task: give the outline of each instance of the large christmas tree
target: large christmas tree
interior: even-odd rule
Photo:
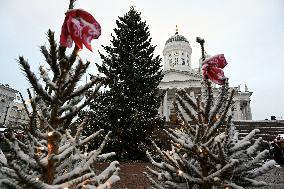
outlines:
[[[31,103],[31,110],[26,106],[26,110],[30,116],[30,124],[24,128],[24,138],[19,140],[12,134],[10,138],[6,139],[10,146],[11,152],[7,158],[0,152],[0,188],[6,188],[25,189],[30,188],[45,189],[92,188],[109,189],[113,183],[119,180],[118,173],[118,161],[113,161],[104,171],[97,171],[95,163],[99,160],[104,160],[116,154],[112,153],[101,154],[102,150],[109,139],[110,131],[106,135],[98,148],[91,151],[87,151],[86,146],[91,140],[96,139],[98,135],[102,134],[103,130],[98,131],[89,136],[82,135],[82,131],[86,124],[86,119],[76,126],[76,130],[72,133],[69,128],[80,111],[93,100],[95,96],[102,84],[104,78],[95,77],[89,82],[83,85],[79,85],[81,79],[91,62],[84,63],[79,56],[79,51],[83,48],[82,44],[91,50],[90,39],[97,38],[100,34],[100,26],[89,13],[81,9],[72,9],[74,0],[70,0],[70,10],[66,13],[66,17],[63,25],[59,47],[56,42],[52,31],[48,30],[49,47],[41,46],[41,51],[45,58],[46,63],[39,68],[40,72],[40,79],[32,72],[28,63],[23,57],[19,57],[18,61],[30,84],[34,93],[29,92],[29,99]],[[76,45],[70,55],[66,55],[66,47],[71,47],[73,39]],[[86,92],[94,86],[93,93],[86,98]],[[80,37],[75,33],[81,32]]]
[[[154,143],[162,161],[158,163],[148,152],[148,156],[156,169],[148,168],[149,172],[145,173],[154,188],[165,189],[165,188],[188,189],[211,189],[228,188],[242,189],[251,186],[261,186],[266,184],[262,181],[256,181],[255,178],[271,169],[275,163],[273,160],[263,163],[269,152],[268,150],[260,151],[261,146],[264,142],[262,138],[254,139],[255,134],[260,131],[256,129],[243,138],[240,138],[232,122],[231,110],[233,102],[234,90],[230,89],[221,69],[227,64],[223,55],[216,56],[205,59],[204,47],[203,46],[205,40],[198,38],[198,42],[202,44],[203,66],[202,65],[204,79],[202,85],[202,91],[201,95],[191,96],[184,90],[178,90],[175,96],[176,100],[174,104],[176,111],[176,115],[178,122],[176,129],[169,129],[165,131],[172,141],[172,149],[163,151]],[[209,79],[222,86],[219,91],[219,96],[214,98],[211,83]]]
[[[116,22],[117,26],[114,30],[115,34],[112,38],[111,45],[103,47],[107,54],[100,54],[103,61],[102,66],[98,66],[100,72],[107,76],[107,86],[109,90],[102,94],[105,103],[93,103],[93,107],[99,106],[102,111],[102,117],[98,117],[95,108],[93,118],[90,125],[101,123],[102,128],[113,131],[114,141],[116,148],[114,149],[121,159],[140,159],[146,156],[142,146],[147,143],[147,140],[154,130],[161,125],[162,121],[158,115],[158,109],[160,102],[158,95],[158,85],[163,77],[160,64],[161,60],[159,57],[154,55],[154,51],[155,47],[151,45],[151,41],[149,29],[145,21],[141,21],[140,13],[132,7],[128,12]]]

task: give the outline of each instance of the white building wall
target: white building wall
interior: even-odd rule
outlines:
[[[0,123],[2,123],[3,125],[4,120],[8,110],[9,110],[10,106],[10,105],[15,98],[16,96],[17,91],[9,87],[9,85],[4,85],[0,84]]]
[[[177,33],[169,39],[166,44],[163,51],[164,59],[164,71],[165,75],[164,77],[159,85],[159,90],[167,90],[167,94],[165,96],[163,102],[163,116],[166,116],[168,122],[171,113],[170,111],[173,106],[172,103],[173,93],[172,89],[188,89],[193,88],[197,91],[201,91],[201,85],[202,77],[200,73],[200,68],[192,69],[191,64],[191,57],[192,49],[188,41],[182,36]],[[252,94],[245,84],[245,91],[241,91],[239,87],[233,87],[236,91],[234,98],[234,105],[233,120],[251,120],[252,118],[250,103],[250,97]],[[185,63],[186,64],[182,65],[182,58],[185,58]],[[216,93],[215,95],[216,97],[219,90],[215,89]],[[216,88],[215,83],[211,87]],[[198,61],[201,67],[201,60]],[[206,54],[206,58],[211,55]],[[175,59],[179,60],[175,64]],[[169,90],[171,90],[170,94],[169,96]]]

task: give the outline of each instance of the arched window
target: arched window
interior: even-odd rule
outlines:
[[[181,58],[182,65],[185,65],[185,59],[183,58]]]
[[[175,58],[175,65],[178,64],[178,58]]]

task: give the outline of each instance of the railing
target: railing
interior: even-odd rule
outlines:
[[[258,129],[261,131],[255,135],[258,137],[262,137],[264,140],[268,141],[272,141],[280,134],[284,134],[284,121],[280,121],[276,120],[274,121],[234,121],[236,128],[239,132],[240,133],[240,137],[242,137],[246,135],[251,131],[254,129]]]

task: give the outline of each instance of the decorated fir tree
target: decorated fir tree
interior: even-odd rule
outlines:
[[[117,153],[119,158],[137,160],[146,159],[144,149],[142,146],[146,144],[154,129],[158,128],[162,124],[162,120],[158,115],[158,109],[160,102],[158,95],[158,85],[163,76],[162,74],[159,56],[154,56],[154,51],[155,47],[151,45],[151,40],[148,26],[145,21],[141,21],[140,13],[132,7],[131,7],[128,13],[121,17],[116,22],[117,26],[114,30],[115,34],[112,38],[111,45],[103,47],[107,54],[100,54],[103,61],[102,66],[98,66],[100,72],[108,77],[107,84],[107,91],[100,96],[105,99],[100,102],[94,102],[91,106],[91,111],[93,115],[90,122],[90,132],[92,132],[92,125],[99,124],[101,128],[113,131],[112,143],[109,148],[115,147],[113,150]]]
[[[256,181],[255,178],[271,169],[275,162],[273,160],[263,163],[268,154],[268,150],[259,151],[261,146],[264,142],[261,138],[254,139],[255,134],[260,131],[258,129],[252,130],[245,138],[240,138],[232,122],[231,110],[233,102],[234,90],[230,89],[228,85],[228,81],[224,76],[222,69],[227,64],[223,55],[218,55],[205,59],[204,50],[204,40],[199,38],[196,40],[201,44],[203,61],[202,69],[204,79],[202,83],[202,94],[195,97],[191,96],[184,90],[179,90],[176,92],[174,105],[179,126],[175,129],[164,130],[170,138],[172,143],[172,149],[163,151],[154,143],[162,161],[158,163],[149,152],[147,154],[155,168],[148,168],[148,173],[145,173],[154,188],[165,189],[165,188],[188,189],[198,189],[231,188],[240,189],[252,186],[261,186],[266,184],[262,181]],[[222,85],[219,92],[219,96],[214,98],[210,81]]]
[[[31,103],[31,108],[26,107],[26,110],[30,116],[30,124],[24,128],[25,134],[23,139],[19,140],[13,135],[8,139],[6,139],[10,146],[11,152],[7,157],[0,153],[0,188],[6,188],[25,189],[29,188],[38,189],[61,189],[90,188],[104,189],[111,188],[112,184],[119,180],[118,173],[118,162],[114,161],[103,171],[96,170],[96,162],[100,160],[104,160],[116,154],[112,153],[100,154],[109,139],[110,132],[107,133],[100,145],[97,149],[90,151],[86,150],[86,145],[92,140],[103,133],[103,129],[98,131],[89,136],[82,135],[82,131],[86,124],[85,120],[78,124],[75,131],[71,132],[69,128],[80,111],[93,100],[102,84],[104,78],[95,77],[89,82],[81,86],[79,84],[81,77],[85,74],[90,62],[84,63],[79,56],[79,51],[83,48],[82,44],[91,50],[91,39],[100,37],[100,26],[92,16],[87,12],[81,9],[70,9],[66,14],[60,38],[60,46],[56,43],[53,32],[49,30],[47,34],[48,35],[49,47],[41,46],[41,51],[45,58],[46,63],[39,68],[40,72],[40,79],[32,72],[28,63],[23,57],[19,57],[18,61],[30,84],[33,90],[32,95],[29,91],[29,99]],[[66,55],[66,47],[71,47],[73,41],[76,43],[74,49],[70,55]],[[86,97],[86,92],[92,88],[94,86],[93,92]],[[74,0],[71,0],[69,8],[73,8]],[[78,36],[76,33],[80,32],[82,35]]]

